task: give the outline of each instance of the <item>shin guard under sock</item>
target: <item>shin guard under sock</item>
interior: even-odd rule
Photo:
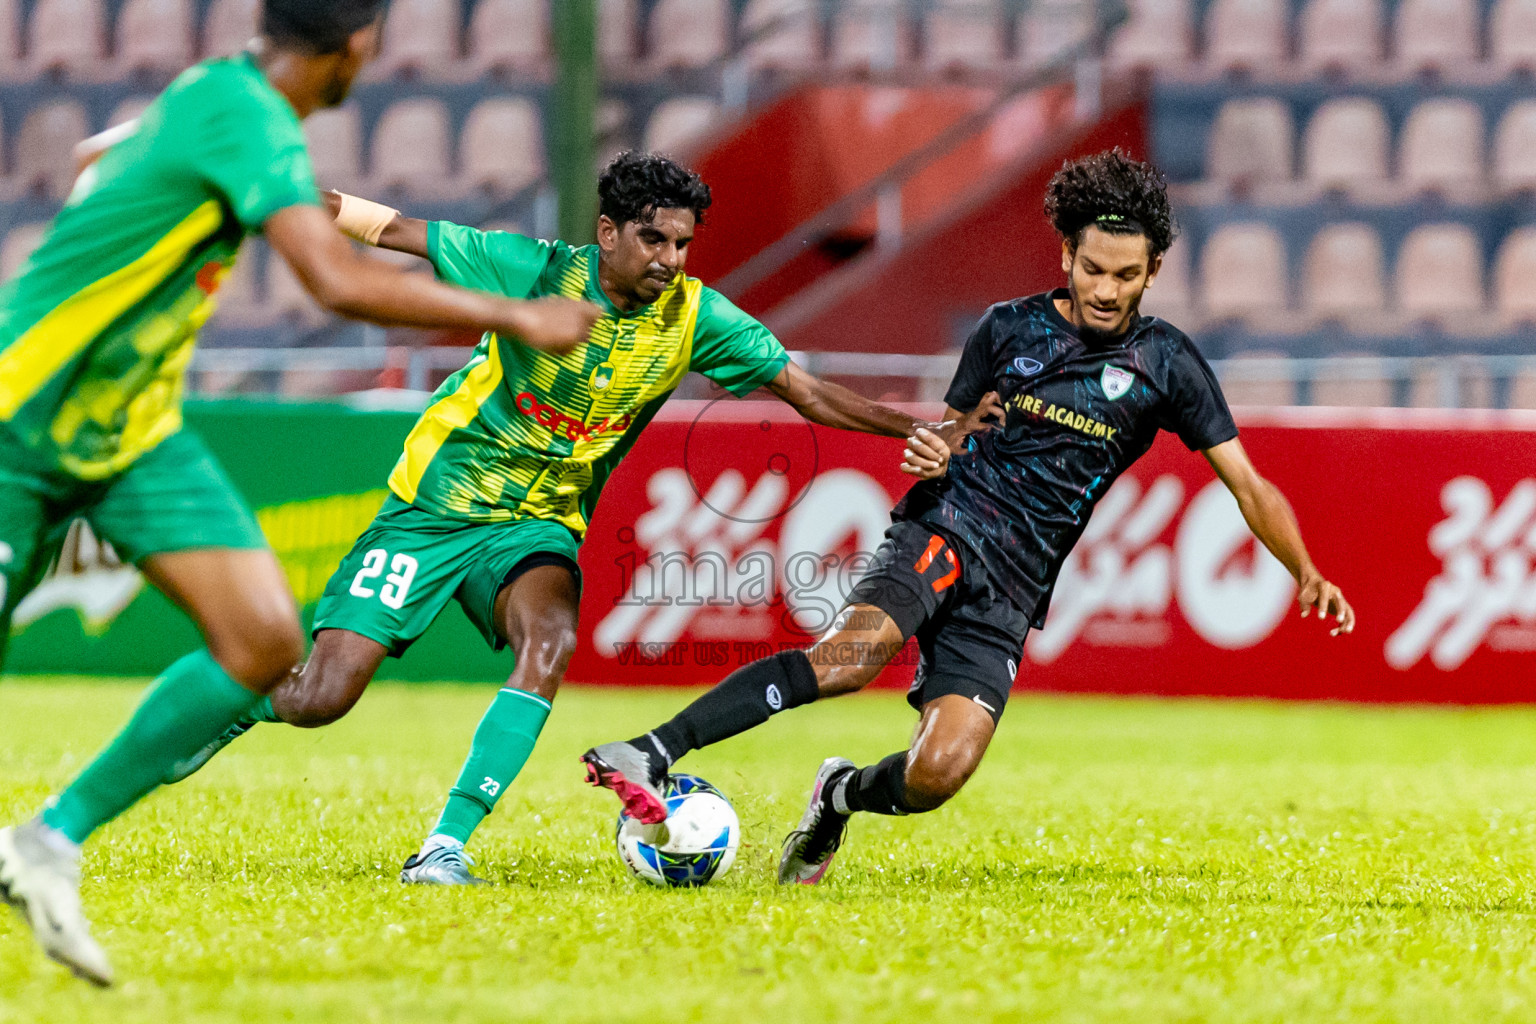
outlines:
[[[877,764],[858,769],[846,774],[833,785],[831,795],[832,806],[837,812],[845,814],[861,811],[885,815],[901,816],[923,812],[928,809],[910,805],[906,798],[905,771],[908,752],[903,751],[888,756]]]
[[[764,723],[776,712],[811,703],[819,696],[816,673],[804,650],[795,649],[781,652],[751,663],[735,671],[665,724],[646,736],[630,741],[643,749],[654,749],[670,765],[689,752],[721,741]]]

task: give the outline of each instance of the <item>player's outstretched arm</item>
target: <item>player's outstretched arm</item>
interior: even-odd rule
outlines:
[[[1218,476],[1233,494],[1248,525],[1254,534],[1292,574],[1301,589],[1298,596],[1304,618],[1316,608],[1319,618],[1333,617],[1337,624],[1330,632],[1335,636],[1352,632],[1355,624],[1355,614],[1338,587],[1326,580],[1316,568],[1307,551],[1291,507],[1279,489],[1259,475],[1238,439],[1234,439],[1202,451]]]
[[[264,229],[269,243],[288,263],[308,292],[325,308],[340,315],[384,325],[458,330],[493,331],[512,336],[537,349],[562,355],[584,339],[601,313],[593,304],[557,298],[519,301],[449,286],[419,275],[409,274],[376,259],[357,254],[323,211],[314,207],[298,206],[284,209],[267,220]]]
[[[935,425],[866,398],[846,388],[818,378],[791,362],[766,387],[811,422],[837,428],[885,436],[907,438],[907,453],[916,457],[904,462],[902,471],[925,479],[942,475],[946,469],[952,446],[974,428],[968,419],[961,416]]]
[[[387,206],[333,190],[325,193],[323,197],[328,211],[345,234],[376,247],[407,253],[425,259],[430,259],[427,221],[409,217]]]

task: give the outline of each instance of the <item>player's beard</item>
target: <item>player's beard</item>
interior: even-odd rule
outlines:
[[[1139,295],[1130,305],[1120,327],[1113,331],[1107,331],[1091,326],[1085,322],[1077,328],[1079,338],[1088,348],[1101,348],[1116,344],[1124,338],[1136,321],[1138,315],[1141,296]],[[1073,299],[1080,309],[1084,306],[1078,299],[1073,289]]]

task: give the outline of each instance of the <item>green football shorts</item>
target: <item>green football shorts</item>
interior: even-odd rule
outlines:
[[[98,538],[110,543],[124,562],[137,563],[156,554],[207,548],[261,549],[268,545],[246,504],[204,444],[186,429],[172,435],[116,476],[101,481],[82,481],[57,469],[37,464],[34,456],[0,425],[0,618],[0,658],[15,607],[42,579],[58,554],[73,519],[83,518]]]
[[[379,642],[398,658],[422,635],[452,599],[457,601],[494,650],[506,645],[494,626],[494,604],[501,589],[522,573],[538,565],[557,564],[569,568],[580,582],[577,564],[579,541],[569,529],[552,520],[522,519],[493,523],[467,522],[425,512],[391,495],[331,578],[317,607],[311,633],[342,628]]]

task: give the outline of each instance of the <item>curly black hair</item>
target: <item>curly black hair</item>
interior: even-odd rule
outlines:
[[[264,0],[261,12],[261,32],[279,46],[319,55],[337,53],[344,49],[353,33],[370,25],[387,11],[388,0]]]
[[[628,151],[617,156],[600,175],[598,185],[601,214],[621,226],[633,220],[649,224],[658,209],[690,209],[698,222],[702,224],[704,213],[712,203],[711,191],[698,174],[659,154]]]
[[[1090,224],[1116,235],[1142,234],[1147,238],[1151,257],[1159,256],[1170,247],[1177,235],[1164,177],[1150,164],[1135,160],[1118,148],[1066,162],[1047,184],[1044,212],[1058,233],[1075,247]]]

